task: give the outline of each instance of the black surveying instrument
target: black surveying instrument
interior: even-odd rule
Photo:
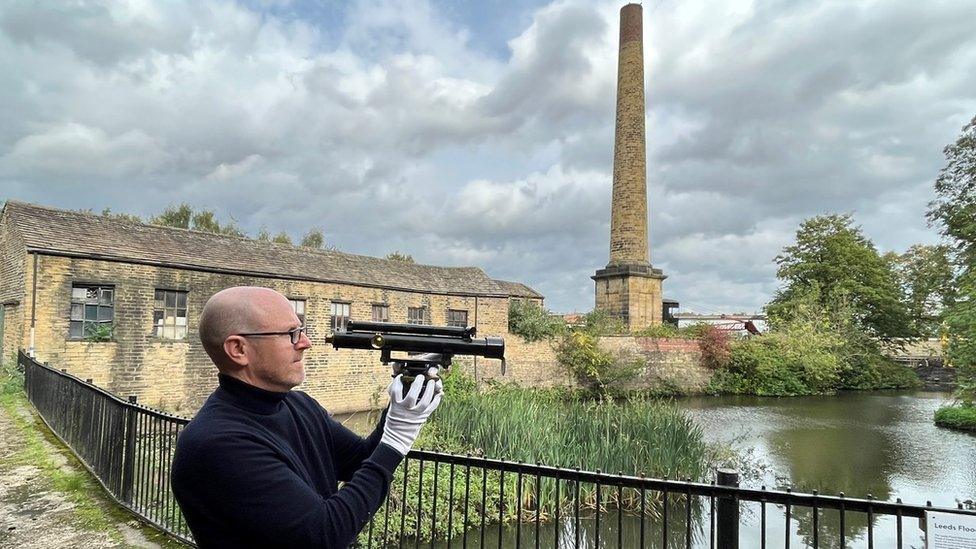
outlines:
[[[354,349],[379,350],[381,363],[392,365],[394,377],[402,372],[404,387],[409,386],[417,376],[426,376],[426,381],[438,379],[440,371],[449,367],[455,355],[479,356],[501,360],[501,373],[505,374],[506,368],[504,354],[505,347],[503,338],[492,337],[476,338],[476,327],[437,326],[360,321],[349,321],[345,329],[341,329],[327,336],[326,342],[332,344],[335,349],[345,348]],[[412,353],[406,357],[392,357],[393,352]],[[430,373],[432,367],[437,373]]]

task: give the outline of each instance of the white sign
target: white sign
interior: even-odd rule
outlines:
[[[976,516],[940,512],[926,511],[925,515],[926,527],[926,549],[976,549]]]

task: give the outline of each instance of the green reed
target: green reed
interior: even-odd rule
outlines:
[[[432,446],[446,446],[445,450],[460,449],[493,458],[591,470],[674,478],[701,478],[706,466],[707,450],[700,427],[672,404],[655,400],[597,401],[583,399],[565,391],[543,391],[501,386],[488,392],[448,396],[432,419]]]
[[[417,448],[570,468],[655,477],[703,479],[708,463],[709,453],[700,427],[670,403],[645,399],[616,402],[587,400],[563,390],[533,390],[501,385],[481,393],[449,387],[446,398],[425,428]],[[534,521],[537,513],[542,521],[549,521],[558,513],[568,518],[578,505],[584,516],[592,516],[598,509],[595,485],[560,481],[558,499],[555,479],[540,479],[537,492],[535,476],[487,471],[471,468],[469,502],[462,501],[465,468],[440,465],[438,488],[433,487],[432,463],[427,463],[422,485],[418,476],[417,462],[412,462],[405,492],[403,485],[403,466],[397,471],[391,488],[389,504],[377,514],[372,540],[391,542],[403,535],[409,538],[419,533],[420,540],[447,537],[448,514],[453,512],[452,535],[456,539],[464,530],[463,514],[466,506],[470,517],[469,527],[475,528],[484,520],[487,524]],[[639,514],[642,507],[649,516],[659,515],[662,509],[661,492],[628,489],[619,491],[606,487],[600,496],[599,509]],[[685,506],[683,495],[671,493],[669,506]],[[384,536],[380,525],[389,520],[389,532]],[[399,528],[401,515],[405,521],[402,535]],[[450,479],[454,477],[454,493],[450,493]],[[701,512],[696,501],[694,514]]]

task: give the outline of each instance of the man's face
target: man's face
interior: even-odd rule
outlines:
[[[292,345],[289,335],[282,335],[248,338],[248,361],[247,374],[252,384],[265,389],[282,392],[287,391],[303,382],[305,378],[303,359],[304,351],[312,346],[306,334],[301,334],[299,341]],[[301,323],[287,300],[279,295],[276,299],[261,300],[259,306],[262,310],[259,321],[261,332],[283,332],[300,327]]]

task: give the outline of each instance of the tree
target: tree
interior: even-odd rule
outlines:
[[[170,205],[160,214],[151,219],[150,223],[164,226],[189,229],[193,210],[191,206],[182,202],[179,206]]]
[[[255,239],[258,241],[268,243],[272,242],[272,237],[266,227],[262,227],[259,231]]]
[[[228,222],[221,226],[220,231],[221,234],[243,238],[247,238],[247,234],[237,226],[233,220]]]
[[[318,249],[322,249],[325,243],[323,231],[319,229],[315,228],[309,230],[302,238],[299,246]]]
[[[386,256],[386,260],[396,261],[413,264],[415,261],[410,254],[403,254],[398,251],[394,251]]]
[[[294,245],[289,235],[286,232],[282,231],[272,237],[272,242],[280,244]]]
[[[178,206],[169,206],[160,214],[152,218],[150,222],[154,224],[185,229],[191,229],[204,232],[242,237],[246,237],[245,233],[237,227],[233,220],[223,225],[216,219],[216,213],[212,210],[203,210],[196,212],[190,204],[182,203]]]
[[[961,263],[971,268],[976,264],[976,116],[962,129],[962,133],[955,143],[948,145],[943,151],[946,157],[947,163],[940,173],[935,183],[936,199],[929,204],[928,218],[931,223],[941,225],[941,233],[949,239]]]
[[[192,214],[192,229],[199,231],[220,234],[221,232],[221,228],[220,223],[216,220],[215,213],[211,210],[205,210]]]
[[[894,254],[893,261],[904,296],[912,326],[917,333],[926,336],[937,336],[940,323],[939,314],[954,303],[956,294],[955,283],[955,270],[950,255],[950,247],[943,245],[914,245],[901,255]]]
[[[960,137],[944,149],[947,163],[940,173],[934,185],[937,198],[930,203],[927,215],[930,223],[940,226],[940,231],[950,242],[959,273],[957,280],[958,292],[956,301],[946,309],[943,315],[948,331],[948,354],[950,363],[960,368],[964,386],[972,387],[976,380],[976,116],[962,130]]]
[[[807,294],[813,289],[817,289],[821,306],[829,308],[841,300],[846,300],[855,312],[855,319],[858,326],[871,336],[884,338],[910,335],[910,323],[907,309],[901,300],[901,292],[892,265],[879,254],[871,241],[864,236],[859,227],[854,226],[852,216],[832,214],[818,216],[805,220],[796,232],[795,243],[786,247],[775,259],[778,266],[777,275],[783,285],[766,308],[772,316],[783,313],[782,308],[790,308],[798,296]]]
[[[101,216],[104,217],[120,220],[138,223],[143,223],[143,220],[138,216],[133,214],[121,213],[113,213],[110,207],[106,207],[101,211]]]

